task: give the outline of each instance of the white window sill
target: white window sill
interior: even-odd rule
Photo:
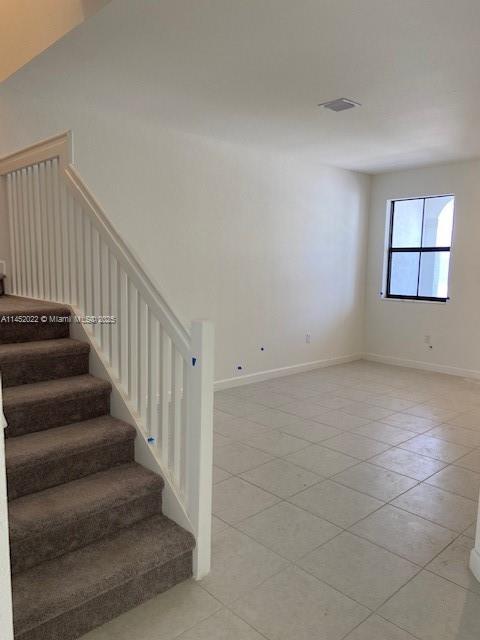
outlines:
[[[419,304],[442,305],[447,305],[451,300],[442,301],[432,300],[420,300],[412,299],[404,298],[406,299],[396,298],[391,298],[379,293],[379,298],[383,301],[395,303],[408,303]]]

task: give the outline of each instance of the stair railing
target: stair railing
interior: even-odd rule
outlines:
[[[7,425],[3,412],[2,386],[1,373],[0,376],[0,628],[2,632],[2,637],[6,640],[13,640],[13,625],[12,606],[11,583],[9,541],[7,493],[5,455],[4,430]]]
[[[10,230],[11,264],[10,292],[16,295],[67,303],[90,329],[92,338],[110,373],[126,399],[145,440],[154,454],[161,473],[183,512],[196,539],[194,570],[196,577],[203,577],[210,569],[213,380],[213,327],[209,321],[194,321],[189,331],[180,322],[132,251],[121,238],[71,164],[71,135],[64,134],[0,160],[0,176],[3,181]]]

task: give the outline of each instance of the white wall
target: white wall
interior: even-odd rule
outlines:
[[[365,325],[367,353],[405,363],[415,363],[452,373],[476,372],[480,376],[480,249],[480,161],[470,161],[388,173],[375,176],[372,181],[371,209],[370,218]],[[381,299],[379,293],[383,287],[382,280],[385,250],[386,203],[389,199],[441,194],[453,193],[455,197],[455,216],[450,275],[450,301],[445,304]],[[430,335],[433,349],[429,349],[423,339]]]
[[[96,109],[94,89],[90,88],[89,107],[65,94],[62,100],[45,95],[38,98],[16,77],[14,89],[8,80],[0,89],[0,156],[68,128],[73,130],[76,167],[124,239],[131,246],[180,318],[186,323],[197,317],[211,318],[216,326],[216,379],[361,353],[363,336],[363,305],[369,177],[360,174],[311,164],[292,158],[167,130],[129,115],[121,115]],[[305,333],[311,333],[311,344],[305,344]]]

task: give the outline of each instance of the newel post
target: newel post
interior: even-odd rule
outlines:
[[[196,543],[193,572],[196,579],[200,579],[209,573],[211,558],[212,483],[213,447],[213,390],[214,368],[214,327],[210,321],[193,321],[191,331],[192,359],[190,365],[189,422],[187,440],[187,466],[189,514],[193,524]]]
[[[2,633],[2,637],[6,640],[13,640],[13,626],[12,603],[9,542],[8,515],[7,498],[6,469],[5,459],[4,430],[7,425],[3,412],[2,393],[2,382],[0,373],[0,628]]]
[[[476,533],[475,548],[471,551],[470,560],[470,568],[473,574],[479,582],[480,580],[480,499],[479,501],[479,508],[478,513]]]

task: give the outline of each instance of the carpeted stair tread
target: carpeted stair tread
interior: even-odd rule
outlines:
[[[134,427],[109,415],[105,415],[91,420],[70,424],[65,426],[6,439],[5,444],[9,500],[35,492],[97,472],[115,465],[133,460],[136,431]]]
[[[75,376],[5,388],[3,398],[4,412],[8,425],[6,432],[7,437],[17,436],[94,418],[109,413],[109,399],[111,388],[110,383],[85,373],[85,375]]]
[[[0,344],[0,369],[2,373],[3,387],[9,387],[53,379],[80,375],[88,373],[89,362],[88,358],[90,349],[89,344],[68,338],[61,338],[53,340],[45,340]]]
[[[17,573],[35,565],[86,545],[133,523],[161,512],[163,480],[160,476],[132,462],[67,483],[16,499],[9,503],[9,522],[12,572]]]
[[[35,360],[50,356],[64,357],[81,353],[89,353],[90,348],[88,344],[80,341],[69,338],[62,338],[62,339],[43,341],[33,341],[22,343],[0,344],[0,366],[21,360]]]
[[[57,399],[60,397],[65,400],[74,398],[79,395],[87,395],[101,391],[111,391],[111,384],[106,381],[88,374],[68,378],[64,378],[17,386],[5,389],[3,395],[3,403],[5,415],[10,409],[16,409],[21,406],[45,404]]]
[[[0,297],[0,315],[31,315],[40,314],[49,315],[47,313],[59,315],[70,315],[70,308],[64,304],[50,301],[40,300],[18,296],[8,295]]]
[[[191,552],[194,546],[193,536],[161,514],[143,521],[122,530],[114,536],[105,539],[24,572],[13,579],[13,589],[15,637],[21,640],[69,640],[110,619],[191,575]],[[155,584],[147,578],[155,571]]]
[[[102,511],[121,502],[127,502],[147,492],[163,490],[164,482],[162,477],[133,462],[68,483],[17,499],[9,504],[9,524],[11,541],[37,534],[47,530],[61,527],[68,523],[79,521],[93,512]]]
[[[0,297],[0,344],[42,340],[48,340],[68,337],[71,313],[70,307],[62,304],[7,295]],[[29,317],[28,323],[21,319],[15,322],[8,319],[13,316]],[[57,318],[62,318],[62,321],[57,321]]]
[[[91,420],[76,423],[57,428],[8,439],[5,444],[6,449],[7,473],[22,469],[29,469],[43,463],[86,451],[90,451],[100,447],[111,445],[126,439],[134,439],[136,434],[134,427],[109,415],[105,415]]]

